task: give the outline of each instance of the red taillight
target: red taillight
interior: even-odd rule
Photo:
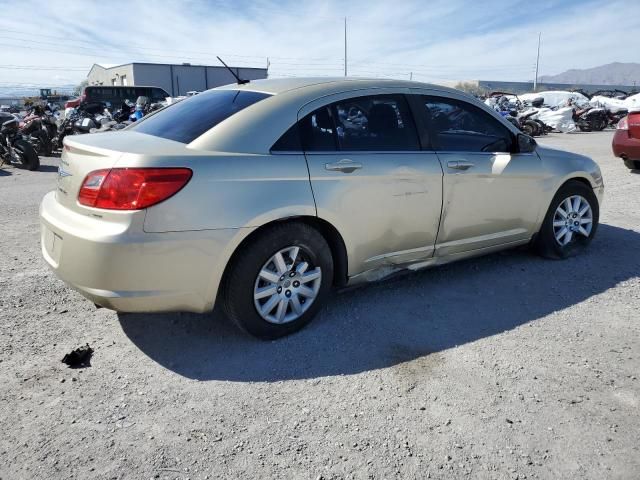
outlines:
[[[88,174],[83,183],[78,196],[79,203],[86,206],[105,209],[120,210],[137,210],[147,208],[163,201],[174,195],[186,185],[192,176],[192,171],[187,168],[116,168],[92,171]]]
[[[628,124],[628,134],[630,138],[640,139],[640,112],[634,112],[636,111],[628,113],[630,114],[626,117]]]
[[[616,129],[621,130],[628,130],[629,128],[628,121],[628,117],[626,116],[619,121],[616,127]]]

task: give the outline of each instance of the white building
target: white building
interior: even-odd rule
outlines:
[[[236,82],[232,74],[223,66],[192,65],[188,63],[179,64],[129,63],[121,65],[106,65],[94,64],[87,75],[88,85],[155,86],[163,88],[172,96],[184,95],[189,91],[202,91],[219,86]],[[267,68],[230,67],[241,78],[251,80],[267,78]]]

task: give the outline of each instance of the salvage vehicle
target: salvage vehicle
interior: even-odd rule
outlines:
[[[640,111],[628,113],[629,115],[621,119],[618,124],[612,142],[613,153],[617,157],[623,159],[625,166],[632,170],[640,170]]]
[[[97,305],[124,312],[211,311],[217,302],[238,326],[259,338],[275,338],[294,332],[307,324],[324,304],[332,289],[377,280],[404,269],[416,270],[518,246],[532,245],[541,255],[559,260],[581,252],[596,234],[604,186],[598,165],[588,157],[542,147],[478,100],[454,89],[414,82],[389,80],[293,78],[251,81],[208,90],[150,115],[121,132],[65,137],[56,190],[46,195],[40,206],[42,254],[57,275]]]
[[[589,105],[584,107],[579,107],[573,106],[573,113],[572,118],[576,126],[583,132],[598,131],[604,130],[609,123],[609,118],[606,109],[595,107]]]
[[[149,86],[85,86],[80,96],[65,103],[64,108],[76,108],[86,103],[108,103],[118,105],[122,104],[126,100],[135,102],[138,97],[143,96],[148,97],[153,103],[165,101],[166,97],[170,96],[165,90],[159,87]]]
[[[40,105],[28,111],[24,117],[19,120],[19,128],[24,137],[30,142],[39,156],[49,156],[52,151],[52,142],[47,128],[41,116],[44,116],[44,111]]]
[[[27,138],[19,131],[19,122],[18,118],[11,114],[0,112],[0,166],[6,163],[11,164],[25,168],[29,170],[38,170],[40,166],[40,162],[36,151]]]

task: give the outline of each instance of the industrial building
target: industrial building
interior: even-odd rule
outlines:
[[[87,75],[88,85],[151,86],[161,87],[172,96],[184,95],[189,91],[202,91],[219,86],[235,82],[233,75],[223,66],[192,65],[188,63],[178,64],[134,63],[112,66],[94,64]],[[251,80],[267,78],[267,68],[230,67],[241,78]]]

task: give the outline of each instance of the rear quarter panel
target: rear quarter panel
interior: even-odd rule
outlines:
[[[147,160],[154,166],[184,166],[193,169],[193,177],[185,188],[169,199],[147,210],[144,226],[146,232],[162,232],[252,227],[260,226],[273,220],[294,216],[309,215],[316,216],[316,210],[310,186],[306,162],[303,155],[210,154],[176,158],[155,158]],[[125,154],[117,166],[144,166],[145,160],[127,159]]]

